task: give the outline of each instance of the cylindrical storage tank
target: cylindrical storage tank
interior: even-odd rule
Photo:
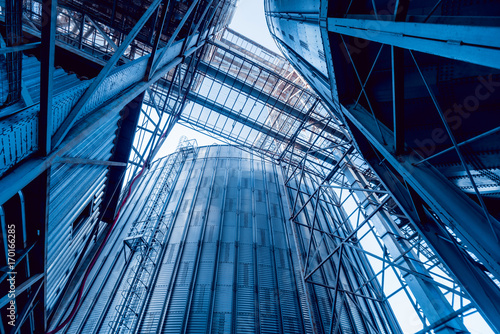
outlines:
[[[284,188],[280,182],[278,166],[232,146],[211,146],[207,147],[182,149],[170,156],[155,163],[136,184],[133,194],[123,209],[114,234],[97,263],[88,280],[87,294],[74,320],[70,323],[68,333],[92,332],[106,333],[311,333],[311,329],[293,235],[288,218]]]
[[[165,211],[172,217],[167,239],[168,243],[155,285],[150,295],[150,301],[145,310],[145,315],[139,327],[144,330],[154,323],[160,333],[179,333],[183,332],[200,333],[208,332],[221,333],[253,333],[304,332],[300,307],[296,275],[291,257],[290,242],[291,236],[285,225],[286,219],[279,195],[278,179],[273,165],[233,147],[227,146],[214,146],[199,149],[197,154],[191,153],[185,161]],[[160,312],[161,316],[155,318],[156,312]]]
[[[305,282],[302,270],[310,239],[311,216],[317,213],[315,227],[342,238],[344,232],[335,232],[331,220],[337,212],[325,197],[318,206],[315,198],[308,202],[306,193],[311,191],[309,182],[297,197],[296,185],[284,186],[285,179],[279,165],[233,146],[213,146],[197,148],[185,141],[174,154],[157,161],[138,178],[109,239],[88,279],[81,305],[68,327],[67,333],[329,333],[331,327],[343,333],[400,333],[388,303],[374,300],[376,296],[358,280],[357,274],[370,270],[364,254],[354,254],[348,249],[344,251],[343,269],[338,278],[342,288],[335,303],[335,281],[338,258],[336,254],[318,272],[322,279]],[[336,240],[326,240],[316,233],[316,260],[309,262],[309,271],[336,247]],[[291,221],[291,207],[307,203],[304,210]],[[357,290],[357,296],[346,295],[345,289]],[[378,282],[371,282],[369,286],[377,290]],[[334,303],[336,316],[331,316]],[[63,311],[69,315],[70,307]]]

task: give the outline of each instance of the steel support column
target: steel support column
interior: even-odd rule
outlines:
[[[19,46],[22,42],[22,2],[15,0],[6,0],[3,5],[6,27],[6,41],[8,47],[15,48]],[[6,56],[6,64],[8,83],[8,94],[6,98],[5,105],[13,104],[17,102],[21,99],[22,53],[19,51],[8,52]]]
[[[114,67],[122,55],[129,46],[157,8],[162,0],[155,0],[148,8],[141,18],[132,29],[108,62],[91,84],[68,115],[57,131],[55,133],[53,137],[53,147],[59,145],[75,122],[80,112],[85,106],[103,81]]]
[[[458,224],[468,222],[474,222],[476,227],[489,231],[485,218],[477,204],[471,209],[471,204],[463,200],[460,191],[453,189],[452,185],[433,174],[433,169],[424,170],[418,169],[410,165],[414,179],[403,181],[386,166],[387,162],[393,164],[392,158],[380,163],[379,153],[374,148],[364,149],[371,146],[366,139],[361,137],[357,129],[354,133],[358,144],[363,148],[364,156],[386,188],[394,195],[394,199],[407,217],[411,220],[414,227],[423,237],[453,278],[462,285],[479,311],[494,329],[499,330],[500,324],[498,317],[500,304],[500,290],[463,248],[458,246],[451,235],[447,231],[442,223],[447,222],[444,209],[453,209],[457,219],[451,226],[458,228]],[[425,176],[432,186],[428,186],[427,190],[436,190],[431,194],[426,194],[418,183],[413,183],[418,179]],[[421,200],[427,195],[437,195],[441,196],[434,199],[433,203]],[[400,157],[401,165],[393,168],[401,169],[408,166],[407,162]],[[437,222],[435,215],[444,222]],[[488,232],[484,232],[489,234],[489,238],[495,238]],[[378,144],[372,141],[376,149]],[[462,242],[468,242],[461,237]],[[351,129],[355,128],[350,124]]]
[[[177,65],[181,63],[182,59],[196,52],[202,46],[198,46],[188,49],[183,55],[172,55],[167,63],[155,72],[150,81],[146,82],[137,82],[105,105],[86,117],[86,119],[79,124],[77,129],[55,150],[50,153],[46,158],[30,158],[25,161],[20,163],[17,168],[7,175],[0,179],[0,187],[3,191],[0,194],[0,205],[13,196],[21,189],[43,172],[60,157],[76,145],[87,136],[91,135],[93,131],[106,122],[107,119],[126,106],[134,97],[143,92]]]
[[[42,156],[47,156],[51,150],[52,145],[51,141],[52,127],[52,108],[53,86],[53,75],[54,67],[55,45],[56,26],[57,16],[57,0],[45,0],[42,4],[42,38],[41,57],[40,100],[40,111],[38,121],[38,141],[39,151]]]
[[[379,126],[385,134],[385,145],[378,134],[377,126],[370,115],[359,105],[355,108],[349,106],[343,109],[344,113],[352,124],[351,129],[358,128],[377,150],[432,208],[435,213],[449,226],[453,228],[465,244],[469,246],[473,252],[495,276],[500,277],[500,246],[492,234],[490,225],[481,207],[454,186],[429,164],[414,166],[421,160],[415,152],[396,158],[390,151],[394,144],[393,133],[381,124]],[[500,225],[496,219],[490,216],[496,230],[500,234]],[[470,221],[475,222],[474,229],[470,228]],[[358,143],[363,140],[356,135]],[[365,148],[360,151],[365,155]]]
[[[389,214],[384,210],[380,210],[371,220],[376,230],[390,254],[397,264],[406,267],[410,270],[431,277],[423,265],[421,265],[416,254],[412,251],[411,246],[398,232],[398,228]],[[406,281],[422,310],[431,323],[433,323],[453,313],[454,311],[450,304],[445,298],[437,286],[428,281],[422,279],[416,276]],[[350,166],[345,172],[347,179],[353,184],[357,184],[362,188],[370,188],[369,184],[361,173]],[[354,191],[359,199],[363,201],[367,199],[370,206],[376,205],[381,202],[376,192],[369,192],[365,189],[359,189]],[[462,321],[451,319],[449,325],[452,329],[446,327],[436,331],[436,333],[454,333],[457,331],[466,331]]]

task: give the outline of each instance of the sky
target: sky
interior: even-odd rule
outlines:
[[[240,0],[232,22],[230,28],[259,43],[274,52],[281,54],[269,32],[266,21],[264,11],[264,0]]]
[[[276,53],[281,54],[276,45],[268,30],[264,12],[264,0],[240,0],[237,5],[233,20],[229,27],[234,30],[255,41]],[[180,138],[184,135],[189,139],[196,139],[199,146],[203,146],[221,142],[179,124],[175,125],[167,139],[158,153],[156,159],[163,157],[174,152],[178,144]]]

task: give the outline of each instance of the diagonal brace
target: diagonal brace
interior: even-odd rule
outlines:
[[[114,67],[122,55],[134,39],[162,1],[163,0],[155,0],[139,20],[113,55],[106,65],[88,88],[64,121],[58,130],[57,130],[52,139],[52,148],[53,148],[60,144],[76,120],[79,114],[107,76]]]

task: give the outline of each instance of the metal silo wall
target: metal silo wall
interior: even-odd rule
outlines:
[[[272,165],[235,148],[227,146],[199,148],[197,157],[187,158],[166,209],[173,217],[168,238],[168,243],[155,285],[151,293],[139,328],[141,333],[172,333],[185,331],[189,333],[212,332],[224,332],[251,333],[304,332],[297,288],[297,278],[293,270],[290,246],[290,236],[285,227],[287,223],[278,193],[277,176]]]
[[[106,333],[110,331],[110,323],[116,316],[117,311],[115,307],[119,306],[123,299],[121,293],[127,288],[127,279],[126,274],[130,272],[131,262],[129,257],[125,253],[126,247],[123,240],[129,236],[132,226],[137,222],[142,221],[147,209],[147,205],[155,194],[155,189],[161,181],[162,176],[167,172],[167,166],[174,154],[170,156],[154,163],[142,178],[135,183],[133,192],[122,210],[120,217],[100,257],[90,274],[84,298],[78,311],[68,326],[67,333]],[[70,310],[66,310],[66,314],[61,315],[60,319],[69,315]]]
[[[62,163],[53,165],[51,170],[50,181],[47,238],[47,307],[50,311],[59,297],[75,264],[94,225],[100,217],[101,211],[101,205],[108,170],[107,166],[99,165]],[[119,115],[116,115],[98,129],[90,136],[65,154],[66,156],[100,161],[110,160]],[[90,216],[77,231],[74,236],[72,229],[73,223],[90,202],[93,202]]]
[[[196,154],[192,152],[184,157],[177,172],[168,168],[176,154],[156,162],[139,182],[123,211],[115,232],[103,252],[107,256],[100,258],[90,276],[86,295],[79,310],[68,329],[68,333],[94,332],[99,333],[177,333],[181,332],[192,333],[302,333],[311,332],[295,246],[287,215],[288,210],[283,198],[285,190],[279,181],[279,169],[274,165],[232,146],[212,146],[199,148]],[[140,273],[143,283],[134,283],[133,274],[139,272],[140,259],[122,241],[128,237],[132,226],[143,223],[155,210],[159,221],[167,225],[165,236],[157,239],[163,243],[155,266],[148,274]],[[141,300],[135,298],[131,291],[141,294]],[[167,172],[172,183],[163,181]]]

